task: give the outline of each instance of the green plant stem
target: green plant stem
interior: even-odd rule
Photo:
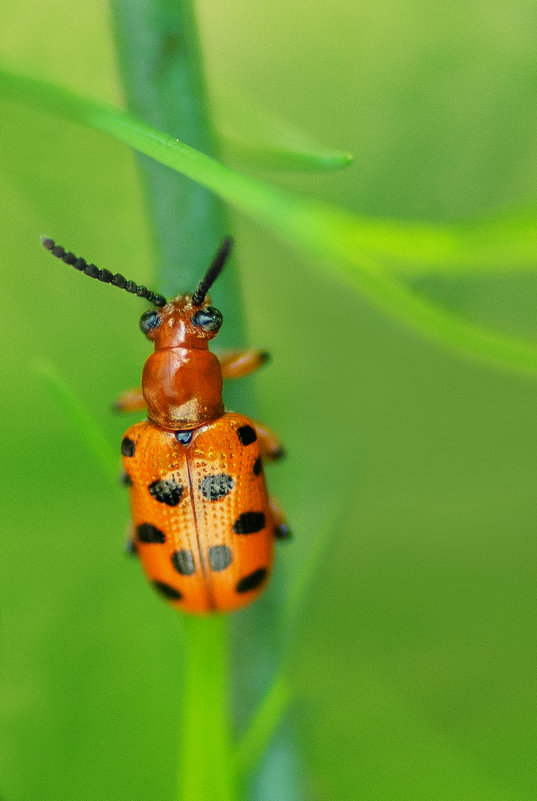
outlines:
[[[112,0],[111,4],[121,72],[127,104],[143,121],[187,142],[198,150],[215,154],[216,147],[207,107],[200,52],[192,3],[188,0]],[[237,801],[238,795],[231,752],[231,723],[229,705],[228,623],[225,617],[207,618],[189,618],[184,621],[184,644],[186,652],[186,669],[184,675],[184,708],[179,755],[179,801]],[[193,291],[226,230],[224,211],[219,200],[204,187],[168,169],[153,159],[141,156],[139,161],[154,245],[158,287],[165,295],[172,296],[181,291]],[[233,324],[225,325],[229,345],[242,339],[242,319],[238,311],[238,291],[235,270],[227,268],[218,287],[218,303],[224,314]]]
[[[189,152],[216,155],[217,147],[207,103],[200,50],[192,0],[113,0],[112,5],[122,73],[128,105],[142,121],[142,127],[166,131],[168,141],[187,143]],[[182,743],[179,756],[180,801],[236,801],[239,793],[235,762],[230,749],[231,735],[228,645],[227,641],[229,618],[188,619],[184,630],[187,655],[185,682],[185,713],[182,723]],[[205,270],[222,235],[228,231],[221,201],[205,186],[171,170],[152,158],[143,158],[141,164],[157,256],[159,287],[167,296],[180,290],[192,290]],[[244,310],[232,259],[211,294],[226,321],[217,343],[227,348],[244,345]],[[240,384],[226,388],[226,404],[232,408],[243,409]],[[260,651],[267,640],[267,630],[257,625],[247,650]],[[240,677],[234,663],[234,677],[244,685],[252,684],[252,664],[245,665],[245,675]],[[281,801],[287,801],[291,794],[285,791]]]
[[[231,724],[229,702],[228,670],[229,660],[229,618],[223,615],[204,618],[184,618],[186,669],[184,679],[184,701],[180,750],[181,756],[181,767],[179,775],[179,801],[237,801],[238,792],[230,733]]]
[[[191,0],[111,0],[111,6],[121,73],[127,104],[130,110],[146,123],[171,135],[207,154],[217,155],[217,143],[208,111],[201,56],[193,7]],[[154,246],[160,290],[168,297],[183,291],[192,291],[213,255],[219,240],[227,233],[225,214],[221,203],[207,188],[167,169],[152,158],[142,155],[139,159]],[[233,309],[239,291],[235,270],[226,270],[220,282],[222,313]]]

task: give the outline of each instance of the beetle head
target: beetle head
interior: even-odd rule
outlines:
[[[153,341],[156,349],[179,347],[194,348],[206,348],[209,340],[215,337],[219,330],[222,323],[222,315],[218,310],[211,306],[209,296],[205,297],[203,304],[194,306],[192,294],[173,298],[163,308],[147,310],[140,318],[140,328],[149,340]]]
[[[229,255],[233,240],[229,237],[224,239],[215,257],[192,295],[182,295],[172,299],[161,308],[145,311],[140,320],[140,328],[147,338],[155,343],[155,349],[160,349],[180,346],[206,349],[208,341],[216,336],[222,324],[222,314],[215,308],[210,305],[210,299],[207,292],[221,272]]]

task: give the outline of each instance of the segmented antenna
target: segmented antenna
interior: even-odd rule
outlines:
[[[226,237],[223,241],[216,255],[192,296],[192,303],[195,307],[201,305],[209,289],[221,272],[230,253],[234,240],[230,237]]]
[[[72,266],[90,277],[98,280],[118,287],[138,296],[146,299],[151,303],[159,307],[164,306],[167,302],[164,297],[149,290],[144,286],[139,286],[134,281],[129,281],[120,273],[113,274],[108,269],[101,269],[93,264],[88,264],[83,258],[77,257],[71,252],[65,250],[62,246],[58,245],[51,239],[43,236],[41,240],[44,247],[54,255],[65,263]]]

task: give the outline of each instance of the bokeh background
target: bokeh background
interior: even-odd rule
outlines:
[[[251,344],[271,349],[274,364],[248,382],[263,418],[281,433],[290,454],[287,463],[270,470],[269,480],[291,517],[297,542],[280,555],[280,570],[292,578],[307,558],[308,544],[339,491],[346,496],[298,631],[290,674],[298,700],[293,708],[314,801],[533,801],[536,796],[536,571],[537,381],[463,356],[419,337],[342,286],[327,267],[324,275],[247,220],[233,217]],[[104,477],[34,370],[44,360],[57,367],[115,443],[127,423],[109,412],[110,399],[136,382],[148,348],[137,328],[140,305],[63,270],[40,250],[38,236],[47,233],[95,262],[149,283],[152,269],[150,243],[135,160],[129,150],[99,134],[4,101],[0,103],[0,201],[2,313],[0,363],[2,413],[0,639],[0,794],[4,801],[167,800],[175,797],[181,656],[178,618],[146,588],[136,565],[121,553],[128,509],[122,489]],[[282,184],[363,214],[440,221],[469,219],[532,200],[537,192],[537,4],[531,0],[468,0],[448,3],[336,0],[326,3],[200,0],[199,13],[211,95],[221,108],[233,93],[283,118],[324,144],[355,153],[355,165],[339,174],[270,176]],[[107,4],[3,0],[0,33],[0,62],[114,102],[122,102]],[[532,274],[490,273],[423,280],[417,288],[459,313],[502,330],[536,337],[537,283]]]

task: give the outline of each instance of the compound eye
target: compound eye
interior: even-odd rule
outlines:
[[[151,331],[157,328],[161,323],[161,319],[158,313],[154,310],[148,310],[142,314],[141,318],[139,323],[141,331],[146,335]]]
[[[211,332],[216,331],[221,327],[223,319],[221,312],[214,307],[208,306],[196,312],[192,318],[192,324],[199,327],[206,332]]]

